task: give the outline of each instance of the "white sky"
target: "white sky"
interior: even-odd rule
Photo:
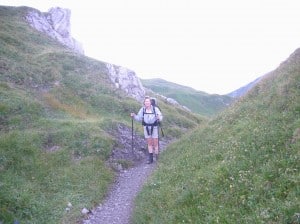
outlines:
[[[137,76],[141,78],[160,78],[209,93],[226,94],[237,89],[259,77],[273,70],[300,46],[300,7],[299,0],[250,0],[246,1],[236,0],[212,0],[208,1],[192,0],[108,0],[104,1],[86,0],[0,0],[0,5],[18,6],[23,5],[32,7],[44,12],[53,7],[69,8],[71,12],[71,32],[73,37],[83,44],[86,55],[98,60],[126,67],[136,72]]]

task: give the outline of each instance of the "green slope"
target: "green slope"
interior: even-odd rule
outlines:
[[[82,218],[80,212],[83,207],[91,208],[96,204],[100,203],[106,194],[108,188],[114,181],[115,171],[106,163],[113,149],[121,144],[119,136],[111,134],[121,125],[131,131],[131,125],[130,112],[138,110],[141,104],[134,100],[125,96],[123,92],[117,91],[109,79],[105,63],[74,53],[52,39],[30,27],[24,19],[27,12],[34,9],[26,7],[8,7],[0,6],[0,223],[12,223],[15,219],[22,223],[76,223]],[[181,136],[186,130],[196,127],[201,121],[199,117],[173,106],[168,105],[161,101],[160,105],[163,109],[166,118],[164,122],[164,131],[168,138],[175,138]],[[73,205],[70,211],[66,212],[67,205],[70,201]],[[130,164],[129,161],[118,161],[122,164]],[[142,133],[140,129],[136,128],[137,135]]]
[[[133,223],[225,223],[286,223],[293,224],[300,223],[300,102],[300,49],[298,49],[279,67],[260,81],[258,85],[240,100],[213,119],[204,127],[199,128],[168,148],[161,157],[159,169],[138,196]]]
[[[147,88],[153,91],[169,98],[175,99],[179,103],[184,106],[188,107],[193,112],[206,116],[211,117],[215,115],[226,108],[232,103],[234,99],[230,97],[225,95],[209,94],[201,91],[197,91],[192,88],[185,86],[177,84],[161,79],[141,79],[142,84]]]

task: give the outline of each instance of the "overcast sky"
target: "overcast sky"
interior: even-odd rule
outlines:
[[[300,7],[299,0],[212,0],[208,1],[192,0],[108,0],[104,1],[84,0],[0,0],[0,4],[15,6],[26,5],[40,10],[44,12],[53,7],[69,8],[71,12],[71,33],[73,37],[82,43],[86,55],[98,60],[126,67],[136,72],[137,76],[141,78],[160,78],[209,93],[226,94],[273,70],[300,46]]]

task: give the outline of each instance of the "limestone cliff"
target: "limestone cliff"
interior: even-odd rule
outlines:
[[[65,9],[57,7],[53,7],[47,12],[41,12],[35,9],[30,10],[26,17],[26,19],[30,25],[41,32],[45,33],[51,37],[55,39],[70,49],[77,53],[84,54],[83,46],[71,36],[71,31],[70,20],[71,12],[69,9]]]
[[[138,100],[138,101],[142,101],[145,95],[145,91],[143,86],[141,83],[140,79],[136,76],[135,72],[131,70],[121,66],[117,66],[112,64],[107,64],[108,73],[110,74],[110,78],[113,83],[115,84],[116,88],[119,88],[126,92],[126,94]]]

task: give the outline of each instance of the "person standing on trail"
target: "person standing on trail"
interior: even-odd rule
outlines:
[[[159,122],[162,121],[163,117],[162,113],[158,107],[152,105],[150,96],[146,96],[144,100],[144,105],[139,111],[137,114],[133,113],[130,114],[131,118],[135,120],[141,122],[143,126],[145,139],[147,140],[148,151],[149,153],[149,158],[147,162],[148,164],[153,163],[153,152],[154,152],[156,160],[158,159],[159,149],[159,130],[158,125],[159,127]]]

